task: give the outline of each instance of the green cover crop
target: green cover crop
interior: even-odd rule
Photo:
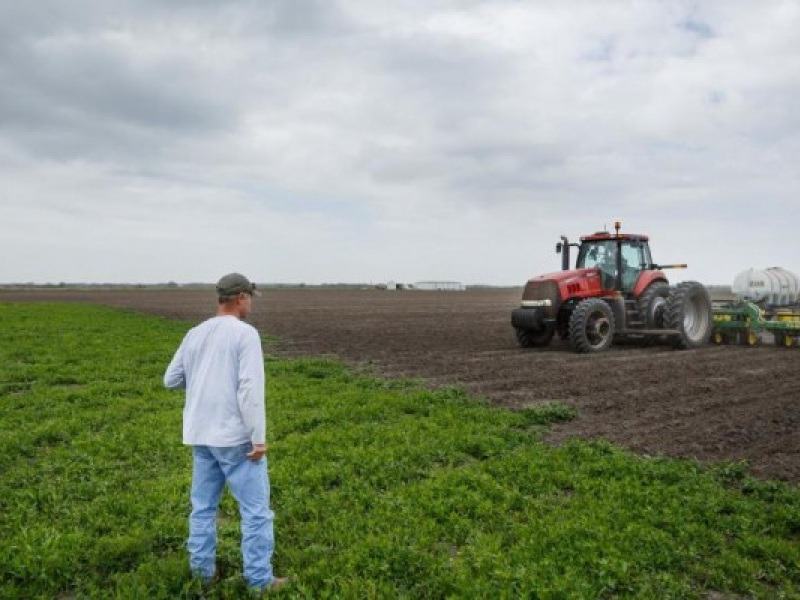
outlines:
[[[293,584],[275,597],[346,598],[369,597],[692,598],[715,593],[762,597],[800,598],[800,491],[793,486],[750,479],[741,464],[706,468],[690,461],[639,457],[602,442],[574,442],[555,448],[538,441],[549,423],[574,416],[559,404],[517,412],[494,408],[455,389],[429,390],[415,382],[371,379],[330,360],[269,358],[268,363],[268,456],[276,522],[275,573],[292,575]],[[189,324],[97,307],[49,304],[0,304],[0,598],[103,598],[246,597],[239,555],[238,515],[233,500],[225,495],[219,516],[218,582],[206,590],[189,576],[185,548],[191,453],[180,442],[182,395],[161,389],[161,373]]]

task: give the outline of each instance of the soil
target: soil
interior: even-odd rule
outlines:
[[[604,438],[643,454],[686,457],[706,461],[748,461],[754,475],[800,482],[800,350],[778,348],[766,342],[762,347],[712,346],[682,352],[663,346],[621,345],[596,355],[577,355],[556,337],[547,349],[523,349],[517,346],[510,323],[510,311],[519,304],[520,290],[472,290],[465,292],[441,292],[311,289],[268,290],[256,302],[251,320],[262,332],[280,338],[273,352],[284,356],[333,355],[361,368],[369,368],[385,376],[422,378],[432,385],[460,385],[497,405],[518,408],[556,400],[576,407],[578,418],[553,427],[548,439],[556,444],[569,437]],[[128,308],[169,317],[200,321],[216,310],[213,290],[146,290],[75,290],[0,291],[0,301],[38,300],[90,302]]]

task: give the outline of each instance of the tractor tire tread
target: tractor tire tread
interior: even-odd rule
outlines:
[[[589,298],[579,303],[572,312],[569,323],[569,338],[570,344],[575,352],[582,353],[598,352],[607,349],[611,344],[613,340],[615,327],[615,321],[613,311],[607,302],[599,298]],[[590,313],[598,308],[601,309],[609,320],[611,326],[611,330],[606,343],[599,347],[592,346],[586,335],[586,322]]]

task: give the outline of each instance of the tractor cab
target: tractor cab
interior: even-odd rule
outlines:
[[[556,251],[562,254],[562,271],[572,271],[570,257],[570,248],[574,247],[578,249],[575,271],[591,269],[599,274],[599,288],[605,295],[620,291],[625,297],[637,298],[653,283],[659,281],[667,282],[667,278],[661,270],[667,268],[685,268],[685,265],[658,265],[652,262],[648,236],[639,234],[620,233],[621,224],[617,221],[615,233],[604,231],[580,237],[580,243],[570,243],[566,237],[562,236],[562,241],[556,245]]]
[[[652,261],[649,248],[648,240],[646,236],[628,234],[615,236],[604,232],[581,238],[576,265],[576,269],[583,269],[594,268],[599,269],[603,289],[619,291],[626,293],[632,292],[642,272],[651,269]]]

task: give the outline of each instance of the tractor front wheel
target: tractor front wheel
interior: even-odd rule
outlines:
[[[543,329],[537,330],[515,327],[516,338],[521,347],[538,347],[547,346],[552,340],[554,333],[554,328],[545,326]]]
[[[569,323],[569,337],[571,346],[576,352],[583,353],[598,352],[607,349],[612,343],[615,330],[615,322],[613,312],[608,303],[598,298],[590,298],[579,303],[573,311]]]

